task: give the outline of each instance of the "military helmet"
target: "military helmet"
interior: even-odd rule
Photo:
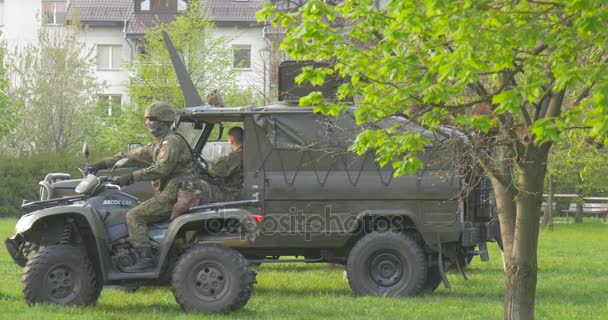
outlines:
[[[153,118],[158,121],[165,122],[171,122],[175,121],[176,117],[176,112],[168,103],[164,102],[157,102],[150,105],[146,108],[144,118]]]

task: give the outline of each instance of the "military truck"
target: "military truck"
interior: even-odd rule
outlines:
[[[310,262],[331,262],[345,265],[349,283],[354,293],[362,295],[413,295],[436,288],[443,279],[448,286],[445,271],[449,265],[463,266],[473,255],[482,253],[486,257],[486,242],[497,240],[499,231],[490,196],[490,185],[484,177],[459,172],[457,162],[458,146],[444,137],[436,135],[404,119],[391,119],[377,125],[398,127],[402,130],[413,130],[421,133],[432,141],[419,156],[425,163],[425,168],[412,176],[394,177],[392,166],[380,167],[371,153],[360,156],[347,150],[362,129],[355,124],[352,108],[338,118],[314,113],[313,109],[278,104],[264,107],[221,108],[203,106],[180,109],[177,127],[191,130],[195,150],[202,150],[215,126],[240,125],[244,130],[244,183],[241,200],[258,199],[260,204],[258,208],[248,208],[255,214],[263,216],[257,240],[249,246],[238,249],[251,263]]]
[[[372,153],[357,155],[347,150],[362,129],[354,121],[354,106],[337,118],[315,113],[312,107],[297,107],[285,102],[263,107],[217,108],[203,103],[166,34],[166,40],[188,107],[180,110],[175,126],[187,139],[194,150],[200,153],[210,147],[214,128],[237,124],[244,128],[244,186],[239,200],[224,205],[238,209],[240,202],[250,214],[263,216],[256,241],[236,249],[248,259],[250,264],[293,262],[330,262],[344,265],[350,286],[356,295],[409,296],[435,290],[441,282],[450,287],[444,272],[453,264],[461,269],[476,254],[487,260],[487,242],[500,239],[498,220],[493,209],[489,182],[483,175],[470,171],[462,171],[459,165],[462,155],[458,146],[459,133],[443,129],[443,134],[437,135],[404,119],[392,118],[375,125],[419,132],[431,140],[418,156],[426,165],[413,176],[394,177],[391,166],[380,167]],[[293,63],[286,63],[278,78],[292,79],[295,72]],[[307,90],[280,87],[280,92],[303,96]],[[54,194],[64,181],[59,180],[44,187]],[[200,166],[204,167],[209,161],[202,158]],[[212,206],[219,209],[225,204],[217,203]]]

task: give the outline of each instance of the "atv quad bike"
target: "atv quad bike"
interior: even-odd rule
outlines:
[[[152,272],[138,273],[126,273],[122,270],[136,261],[135,252],[127,240],[128,232],[125,218],[127,211],[139,204],[138,199],[121,191],[109,178],[88,174],[76,188],[78,195],[24,204],[24,208],[33,211],[26,214],[17,222],[14,236],[5,240],[6,247],[16,263],[24,268],[22,283],[24,297],[29,304],[44,303],[54,303],[68,305],[93,305],[99,296],[103,285],[123,285],[170,284],[179,305],[186,311],[219,312],[230,312],[243,307],[249,299],[255,279],[255,273],[250,270],[247,260],[234,248],[247,246],[256,240],[260,218],[242,207],[248,205],[256,206],[256,200],[198,206],[172,221],[150,224],[148,230],[157,262],[156,268]]]

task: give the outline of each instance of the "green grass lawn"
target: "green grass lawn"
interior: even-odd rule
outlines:
[[[83,308],[52,305],[27,306],[23,299],[20,284],[21,268],[14,264],[3,244],[0,250],[0,319],[166,319],[215,319],[219,318],[234,319],[285,319],[490,319],[502,319],[502,297],[503,277],[500,255],[496,245],[490,244],[490,262],[482,263],[476,257],[467,271],[470,280],[466,281],[458,274],[453,272],[448,276],[453,288],[448,290],[441,286],[435,293],[415,298],[390,298],[354,297],[343,275],[343,267],[326,264],[303,264],[263,265],[258,268],[258,283],[249,303],[238,312],[228,315],[183,314],[175,301],[170,288],[160,287],[143,288],[131,295],[114,289],[104,289],[96,306]],[[539,273],[536,300],[536,318],[541,319],[608,319],[608,225],[589,218],[583,225],[565,224],[556,224],[553,232],[541,231],[539,257]],[[12,235],[15,219],[0,219],[0,234],[2,238]]]

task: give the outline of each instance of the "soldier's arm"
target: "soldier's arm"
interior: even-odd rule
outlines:
[[[238,167],[238,159],[235,159],[236,154],[234,153],[229,154],[229,155],[222,157],[209,167],[209,173],[214,176],[226,177],[231,175]]]
[[[157,162],[143,169],[133,172],[134,180],[137,181],[146,181],[155,180],[167,177],[175,171],[178,161],[179,161],[180,145],[179,137],[172,135],[170,135],[162,144],[157,157]]]
[[[102,160],[105,168],[110,168],[119,160],[125,158],[129,159],[125,166],[126,167],[133,167],[142,168],[150,166],[152,163],[152,144],[149,144],[133,149],[126,153],[122,152],[115,155],[106,159]]]

